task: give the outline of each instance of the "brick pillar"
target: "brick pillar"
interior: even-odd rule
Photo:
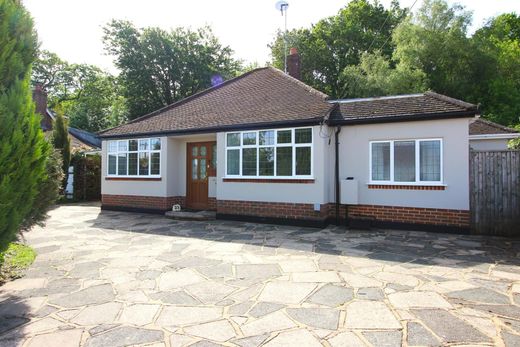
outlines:
[[[290,49],[290,53],[288,57],[287,58],[287,70],[289,75],[299,80],[301,80],[301,76],[300,57],[297,48],[292,48]]]
[[[47,94],[41,85],[36,85],[33,91],[33,100],[35,104],[36,110],[35,108],[36,113],[40,114],[42,118],[41,119],[41,126],[44,131],[52,130],[52,119],[48,116],[47,111]]]

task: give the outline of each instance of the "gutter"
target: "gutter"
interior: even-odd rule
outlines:
[[[323,121],[323,117],[316,118],[303,120],[281,121],[276,122],[254,123],[227,125],[215,127],[174,130],[147,132],[139,132],[121,134],[105,135],[100,132],[98,136],[103,139],[111,139],[135,137],[165,136],[174,135],[183,135],[200,134],[222,132],[228,131],[251,130],[266,129],[274,127],[293,126],[308,126],[319,125]]]
[[[469,140],[491,140],[504,139],[506,140],[518,138],[520,137],[520,133],[510,133],[508,134],[487,134],[473,135],[469,135]]]
[[[468,117],[472,117],[477,114],[477,110],[470,110],[468,111],[447,112],[441,113],[434,113],[418,114],[398,116],[389,116],[373,117],[367,116],[362,118],[344,119],[332,119],[329,123],[329,125],[348,125],[371,124],[378,123],[401,122],[409,121],[432,120],[447,119]]]

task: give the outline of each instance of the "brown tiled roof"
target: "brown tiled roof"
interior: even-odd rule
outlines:
[[[481,118],[477,118],[474,122],[470,123],[469,128],[469,135],[480,135],[501,134],[505,134],[518,133],[518,131],[487,120]]]
[[[227,81],[220,85],[201,92],[116,128],[109,129],[100,133],[101,137],[115,137],[129,135],[196,132],[236,128],[242,126],[260,126],[268,124],[296,123],[308,121],[317,123],[327,115],[334,106],[327,102],[327,95],[318,91],[272,67],[266,67],[253,70],[238,77]]]
[[[392,119],[396,120],[404,118],[408,119],[429,117],[433,118],[437,117],[442,118],[451,115],[475,114],[478,106],[432,92],[427,92],[422,94],[405,95],[374,98],[342,100],[337,101],[340,105],[340,114],[339,119],[348,122],[364,121],[368,120],[373,121],[381,121],[384,119]]]

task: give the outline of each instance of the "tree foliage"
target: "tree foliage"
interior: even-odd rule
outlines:
[[[61,156],[63,177],[63,189],[65,189],[67,183],[68,173],[69,164],[70,164],[71,155],[70,138],[68,132],[68,122],[59,111],[53,125],[53,133],[52,138],[53,144],[55,149],[59,151]]]
[[[195,30],[180,28],[169,31],[154,27],[138,29],[131,22],[114,20],[104,27],[104,42],[106,51],[115,57],[115,65],[119,68],[123,94],[127,99],[130,119],[146,114],[211,86],[212,79],[215,75],[219,75],[225,79],[235,76],[240,64],[232,58],[232,50],[228,47],[221,44],[208,27]]]
[[[386,9],[378,2],[373,3],[368,0],[353,0],[345,7],[340,10],[337,15],[320,20],[317,24],[308,29],[303,28],[290,31],[287,35],[288,47],[298,47],[301,57],[302,81],[326,93],[332,98],[341,98],[349,96],[341,77],[342,72],[349,66],[359,65],[362,54],[366,52],[372,53],[379,50],[384,57],[390,58],[393,50],[392,42],[386,43],[394,28],[408,12],[400,7],[397,1],[392,1],[390,8]],[[283,69],[284,63],[284,33],[279,31],[274,41],[270,46],[274,66]]]
[[[33,69],[32,81],[33,85],[40,84],[49,94],[49,108],[59,108],[70,120],[70,126],[93,132],[99,131],[110,127],[119,125],[125,122],[127,112],[125,99],[122,95],[121,88],[117,78],[93,65],[83,64],[70,64],[51,52],[45,50],[40,52]]]
[[[0,252],[19,230],[22,223],[32,211],[39,187],[46,178],[46,159],[49,151],[49,147],[40,128],[40,117],[35,115],[30,86],[30,66],[36,56],[37,38],[33,28],[32,20],[20,1],[14,0],[0,0],[0,138]]]
[[[29,214],[25,219],[23,224],[26,228],[36,224],[42,224],[46,218],[46,214],[53,205],[60,197],[60,193],[62,189],[62,183],[65,176],[63,170],[63,163],[60,150],[53,149],[50,153],[46,162],[46,169],[47,177],[38,187],[38,193],[33,206]]]

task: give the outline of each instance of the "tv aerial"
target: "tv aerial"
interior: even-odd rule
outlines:
[[[284,35],[284,72],[287,73],[287,21],[287,10],[289,6],[288,2],[284,0],[281,0],[276,2],[275,7],[281,14],[284,18],[285,22]]]

